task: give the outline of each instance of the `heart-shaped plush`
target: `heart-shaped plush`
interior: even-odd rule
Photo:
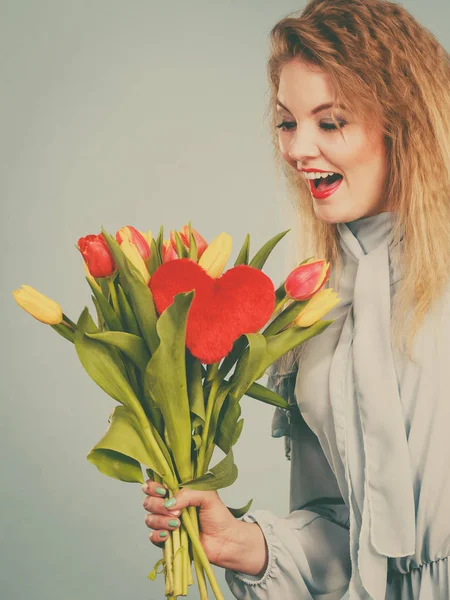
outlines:
[[[218,278],[212,278],[194,261],[184,258],[163,263],[155,272],[149,282],[158,314],[162,313],[173,301],[174,296],[179,293],[195,290],[195,295],[188,313],[186,332],[186,344],[193,355],[200,359],[202,363],[211,364],[220,360],[230,352],[234,341],[245,333],[254,333],[266,324],[273,312],[275,304],[275,292],[273,283],[270,278],[258,269],[245,265],[240,265],[228,270]]]

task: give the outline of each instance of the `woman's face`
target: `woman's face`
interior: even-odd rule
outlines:
[[[328,75],[316,70],[298,60],[292,60],[282,67],[277,98],[278,124],[284,123],[279,129],[279,145],[282,156],[290,166],[298,170],[309,169],[339,173],[344,177],[335,192],[323,199],[315,198],[311,190],[311,196],[316,216],[328,223],[347,222],[386,211],[384,188],[387,177],[387,164],[386,151],[381,129],[373,125],[355,122],[348,111],[339,108],[334,115],[341,126],[340,132],[335,126],[331,118],[331,107],[317,111],[318,106],[334,102],[333,88]]]

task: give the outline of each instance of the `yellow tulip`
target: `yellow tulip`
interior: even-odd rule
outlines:
[[[147,231],[149,232],[145,232],[139,231],[147,242],[149,246],[150,247],[151,247],[151,243],[153,238],[151,230]]]
[[[230,256],[232,247],[232,237],[228,234],[223,232],[213,240],[202,254],[198,263],[211,277],[218,278],[224,270]]]
[[[322,289],[311,298],[305,307],[293,321],[294,324],[300,327],[308,327],[312,325],[322,318],[326,314],[339,303],[340,299],[336,292],[334,292],[330,287],[325,289]]]
[[[150,275],[145,263],[136,246],[127,239],[123,239],[120,245],[120,247],[124,253],[130,261],[136,268],[142,276],[147,285],[150,279]]]
[[[17,304],[39,321],[46,324],[52,325],[56,325],[61,323],[63,319],[63,315],[62,310],[59,304],[28,285],[22,285],[22,289],[18,289],[12,292]]]

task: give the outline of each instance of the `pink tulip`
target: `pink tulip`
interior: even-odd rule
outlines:
[[[197,249],[197,260],[201,258],[202,255],[208,246],[208,244],[204,238],[193,228],[191,228],[192,233],[196,243]],[[190,242],[189,229],[188,225],[184,225],[178,233],[185,248],[188,250],[190,249]],[[170,236],[170,241],[174,250],[177,250],[175,236],[172,230]]]
[[[285,289],[289,298],[300,301],[307,300],[311,298],[316,292],[320,290],[327,281],[330,269],[330,264],[326,262],[323,259],[319,260],[310,259],[312,260],[298,266],[290,273],[285,282]]]
[[[137,249],[140,255],[144,261],[148,261],[150,257],[150,247],[147,241],[141,233],[141,232],[132,226],[126,226],[119,229],[116,233],[116,239],[119,244],[125,239],[131,242]]]
[[[208,246],[208,244],[204,238],[193,228],[191,226],[191,230],[196,243],[197,249],[197,258],[199,259]],[[179,233],[184,245],[188,249],[190,248],[190,244],[189,229],[188,225],[184,225]]]
[[[178,256],[170,240],[167,240],[162,242],[162,262],[164,263],[168,262],[172,260],[178,259]]]

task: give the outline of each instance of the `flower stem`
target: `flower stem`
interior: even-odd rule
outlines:
[[[194,547],[192,547],[193,554],[194,560],[194,565],[196,573],[200,596],[200,600],[208,600],[208,593],[206,584],[204,571],[197,553]],[[197,510],[195,506],[188,507],[188,511],[193,523],[193,526],[197,535],[199,534],[199,530]]]
[[[204,425],[202,433],[202,439],[199,452],[197,467],[197,476],[201,477],[204,473],[206,465],[205,462],[210,422],[218,389],[220,386],[220,380],[213,379],[214,374],[211,375],[212,383],[208,398]],[[217,364],[215,364],[216,369],[215,373],[217,373]]]
[[[286,296],[280,300],[274,309],[274,314],[276,314],[290,299],[288,295],[286,293]]]
[[[63,313],[63,320],[61,321],[61,325],[62,324],[72,331],[75,331],[76,329],[76,325],[68,316]]]
[[[201,565],[205,571],[216,599],[217,600],[225,600],[219,586],[211,565],[206,555],[188,512],[186,509],[182,509],[181,518],[194,547]]]
[[[188,589],[189,585],[188,580],[188,573],[190,569],[189,544],[188,536],[185,527],[180,527],[180,532],[183,561],[182,578],[182,595],[187,597],[188,593]]]
[[[182,584],[182,580],[183,558],[180,540],[180,533],[179,529],[172,531],[173,541],[173,576],[174,580],[173,593],[174,596],[178,596],[183,594]]]
[[[169,596],[173,594],[173,561],[172,563],[173,549],[172,534],[170,534],[168,538],[164,544],[163,553],[164,558],[166,567],[165,578],[165,595]]]

